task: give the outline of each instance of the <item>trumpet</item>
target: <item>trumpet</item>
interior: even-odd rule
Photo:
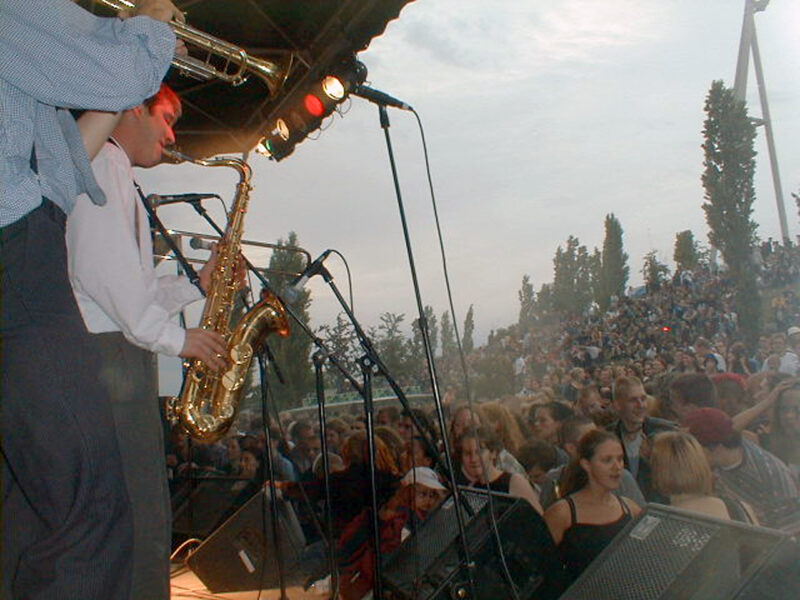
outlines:
[[[206,53],[206,59],[202,60],[191,56],[183,57],[175,56],[171,62],[182,74],[206,81],[216,79],[238,86],[247,81],[250,75],[255,75],[264,81],[268,88],[270,97],[277,95],[289,74],[294,57],[291,53],[279,62],[273,62],[251,56],[240,47],[196,29],[179,21],[172,20],[169,24],[177,36],[189,46],[197,47]],[[118,12],[132,9],[136,6],[132,0],[98,0],[99,3]],[[219,68],[211,64],[211,59],[214,55],[224,62]]]

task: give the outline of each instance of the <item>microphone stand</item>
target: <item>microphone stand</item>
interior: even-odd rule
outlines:
[[[447,466],[447,474],[451,478],[454,503],[456,508],[455,512],[461,541],[461,550],[465,564],[471,598],[475,598],[474,570],[475,566],[471,558],[466,533],[464,519],[461,509],[463,505],[461,497],[455,478],[455,471],[453,466],[444,413],[439,388],[433,353],[418,280],[408,226],[404,208],[389,130],[390,124],[386,104],[378,101],[378,106],[380,126],[384,131],[388,154],[408,258],[419,316],[419,325],[436,409],[442,435],[445,459]]]
[[[338,573],[332,517],[330,485],[330,469],[328,451],[326,413],[323,366],[327,357],[323,351],[318,349],[312,356],[315,372],[316,393],[318,408],[318,415],[323,466],[323,478],[325,499],[327,510],[325,511],[326,521],[325,521],[328,546],[329,567],[331,580],[330,587],[330,600],[335,600],[339,587],[339,573]]]
[[[186,274],[190,282],[197,287],[204,298],[206,295],[200,284],[199,276],[172,239],[150,203],[138,183],[134,182],[135,188],[149,217],[150,222],[160,233]]]
[[[326,503],[326,523],[329,552],[329,562],[331,570],[331,590],[334,595],[338,587],[338,571],[335,552],[335,541],[333,536],[330,495],[329,464],[327,449],[324,389],[322,388],[321,369],[326,359],[339,370],[356,390],[363,395],[363,388],[334,355],[330,353],[324,343],[298,316],[287,303],[282,302],[284,308],[293,321],[300,327],[318,348],[313,357],[317,378],[317,391],[320,425],[320,437],[325,479],[324,484]],[[271,434],[267,425],[266,434],[270,493],[273,499],[272,506],[273,538],[278,556],[278,567],[281,590],[281,600],[286,600],[284,578],[278,542],[278,513],[275,501],[276,495],[271,447]],[[188,202],[195,210],[220,236],[224,238],[224,232],[217,224],[202,205],[200,199]],[[267,405],[265,388],[267,384],[266,369],[262,352],[257,350],[262,385],[262,419],[266,425],[267,419],[263,417]],[[242,257],[247,268],[260,282],[263,287],[277,296],[266,278],[250,261]],[[269,346],[265,340],[263,350],[272,363],[279,379],[284,381],[280,371],[272,356]]]
[[[376,548],[376,569],[375,598],[381,598],[382,574],[382,565],[380,549],[380,534],[377,501],[377,485],[375,463],[374,422],[373,416],[374,408],[372,393],[372,378],[374,369],[384,377],[419,432],[423,442],[431,451],[431,456],[436,457],[437,463],[441,464],[438,451],[427,433],[411,409],[410,404],[402,389],[382,361],[377,351],[335,283],[332,276],[325,266],[321,264],[318,272],[331,289],[345,312],[353,327],[360,344],[365,353],[359,360],[364,381],[361,393],[365,403],[366,427],[370,465],[370,480],[373,503],[373,514],[372,522]],[[457,486],[452,478],[452,492],[458,494]]]
[[[278,375],[279,379],[283,380],[268,344],[264,340],[262,348],[255,349],[259,367],[260,384],[262,403],[262,421],[264,428],[266,447],[267,474],[270,494],[269,500],[272,531],[272,540],[275,547],[280,594],[280,600],[287,600],[284,565],[280,550],[279,515],[277,502],[278,496],[275,480],[274,460],[272,454],[272,437],[269,425],[270,419],[267,411],[269,390],[269,384],[266,375],[266,365],[264,353],[273,365]],[[194,270],[168,235],[165,228],[158,219],[151,205],[143,198],[144,203],[152,220],[156,224],[173,252],[184,267],[190,269],[193,274]],[[187,201],[209,224],[220,236],[224,236],[224,232],[216,223],[201,204],[201,200]],[[246,266],[261,279],[261,275],[250,262],[245,259]],[[263,576],[263,566],[266,559],[266,547],[262,553],[262,578]],[[242,297],[245,308],[249,308],[247,301]],[[263,502],[268,501],[265,496]],[[262,522],[266,525],[266,518]],[[262,534],[266,533],[262,528]]]
[[[272,439],[268,409],[269,384],[266,375],[266,365],[263,352],[258,350],[257,355],[259,368],[261,396],[262,420],[264,427],[266,446],[267,473],[269,485],[269,496],[272,531],[272,540],[275,548],[280,592],[280,600],[287,600],[283,558],[280,549],[280,543],[278,501],[275,479],[274,462],[272,452]],[[263,569],[266,558],[266,550],[262,554],[261,576],[259,582],[259,589],[263,578]],[[262,521],[266,524],[266,518]],[[264,497],[265,503],[268,498]]]

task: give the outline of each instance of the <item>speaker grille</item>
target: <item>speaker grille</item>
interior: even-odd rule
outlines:
[[[740,586],[760,570],[788,536],[780,532],[707,517],[657,505],[648,505],[647,512],[618,535],[562,597],[563,600],[654,600],[659,599],[706,600],[730,598]]]

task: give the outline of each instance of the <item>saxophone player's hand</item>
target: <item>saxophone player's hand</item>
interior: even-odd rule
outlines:
[[[198,359],[205,363],[208,367],[216,371],[224,370],[227,366],[225,358],[227,351],[227,346],[222,336],[216,332],[199,328],[186,329],[186,336],[180,356],[184,358],[193,359]]]
[[[216,243],[213,243],[211,249],[209,259],[198,273],[200,287],[207,293],[211,285],[212,275],[217,266],[218,256],[218,247]]]

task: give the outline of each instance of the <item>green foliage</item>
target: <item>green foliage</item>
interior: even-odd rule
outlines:
[[[473,391],[477,399],[493,399],[512,394],[516,392],[512,358],[505,353],[487,352],[476,356],[471,366],[473,373]]]
[[[563,315],[581,314],[590,306],[593,300],[593,258],[589,255],[585,246],[580,245],[578,238],[569,235],[565,248],[559,246],[554,257],[554,277],[552,289],[552,298],[555,309]]]
[[[530,328],[536,322],[536,303],[535,292],[529,276],[527,274],[523,276],[521,287],[518,292],[518,296],[520,303],[520,307],[518,323],[521,328],[526,329]]]
[[[462,340],[462,348],[464,353],[467,354],[471,353],[474,349],[474,342],[473,338],[475,325],[474,322],[474,312],[473,305],[470,305],[466,315],[463,327]]]
[[[653,250],[645,255],[644,262],[641,272],[643,276],[647,290],[651,294],[657,292],[666,281],[669,275],[669,268],[664,264],[659,262],[656,255],[657,251]]]
[[[696,268],[700,259],[700,252],[691,230],[687,230],[676,233],[673,257],[678,271],[687,270],[692,270]]]
[[[549,320],[555,312],[555,305],[553,289],[553,285],[550,283],[543,283],[536,297],[536,314],[541,319]]]
[[[344,313],[339,313],[333,326],[323,325],[319,328],[318,335],[326,342],[326,346],[339,362],[343,366],[355,377],[359,371],[356,360],[360,354],[355,333],[349,320]],[[345,378],[336,367],[327,361],[326,365],[327,385],[331,385],[331,378],[337,393],[347,392],[351,389]]]
[[[407,363],[404,370],[405,374],[416,384],[426,389],[430,388],[428,370],[419,318],[416,319],[412,331],[412,336],[407,341]],[[428,331],[428,338],[431,345],[431,351],[435,355],[438,342],[438,333],[437,320],[433,308],[429,306],[424,306],[424,314]]]
[[[290,320],[291,333],[288,338],[271,337],[268,341],[275,357],[275,363],[284,376],[284,384],[276,380],[271,384],[277,406],[280,410],[300,406],[304,396],[313,390],[314,378],[310,358],[312,340]],[[269,267],[271,274],[268,279],[273,289],[281,290],[294,278],[293,273],[302,271],[305,265],[301,254],[286,250],[276,249],[271,256]],[[303,291],[294,302],[289,302],[288,306],[301,321],[308,324],[309,318],[308,312],[311,302],[309,291]],[[286,240],[279,239],[277,244],[281,246],[298,246],[299,242],[295,232],[290,232]]]
[[[754,142],[756,135],[755,126],[749,118],[744,102],[735,100],[732,90],[725,88],[722,81],[714,81],[705,102],[706,118],[703,131],[705,138],[703,146],[705,156],[702,182],[705,190],[703,207],[709,227],[709,240],[720,252],[728,268],[735,277],[742,270],[750,270],[751,248],[755,241],[756,224],[751,218],[755,193],[753,180],[755,169],[755,155]]]
[[[629,275],[629,268],[627,264],[628,257],[623,248],[623,230],[619,221],[612,212],[605,217],[605,235],[602,253],[601,278],[599,284],[600,310],[606,310],[610,304],[611,298],[615,296],[620,298],[624,295]]]
[[[703,147],[705,156],[702,182],[705,190],[703,207],[709,229],[709,240],[719,250],[737,290],[736,305],[742,325],[751,339],[756,335],[759,319],[749,320],[743,316],[751,311],[750,304],[758,305],[752,265],[752,248],[756,240],[756,224],[751,217],[755,198],[754,179],[756,153],[754,147],[756,132],[754,123],[748,116],[744,102],[736,100],[731,90],[725,87],[722,81],[713,81],[705,102],[704,140]]]
[[[444,387],[458,387],[461,377],[460,363],[454,327],[449,311],[444,311],[441,316],[440,321],[441,357],[437,362],[437,370],[439,377],[440,384]]]
[[[380,315],[380,323],[376,330],[370,331],[370,336],[374,341],[376,351],[392,376],[399,381],[403,381],[406,375],[407,351],[408,347],[400,329],[401,325],[405,318],[404,314],[386,312]]]
[[[441,314],[441,334],[440,332],[441,342],[442,358],[447,359],[455,355],[457,351],[457,347],[454,329],[449,312],[446,311]]]
[[[592,298],[593,302],[599,306],[604,296],[604,289],[602,273],[602,253],[595,247],[593,252],[588,258],[588,268],[590,279],[590,283]]]

